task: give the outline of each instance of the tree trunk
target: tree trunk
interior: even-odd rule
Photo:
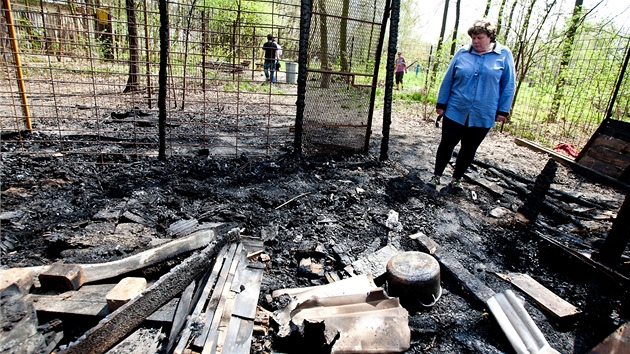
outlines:
[[[127,23],[128,27],[129,55],[129,74],[127,83],[123,92],[137,91],[139,85],[138,78],[140,70],[139,67],[139,54],[138,33],[136,15],[135,0],[126,0]]]
[[[625,199],[612,225],[612,227],[605,240],[604,244],[597,257],[598,260],[611,266],[615,266],[620,260],[630,240],[630,194],[628,194]]]
[[[507,43],[510,29],[511,29],[513,17],[515,10],[517,3],[518,5],[518,0],[515,0],[511,7],[506,26],[506,33],[504,37],[505,41],[505,43]]]
[[[556,122],[558,113],[562,101],[564,97],[564,90],[566,81],[566,77],[568,73],[568,67],[576,34],[581,18],[583,0],[576,0],[575,3],[572,19],[564,40],[562,51],[562,56],[559,71],[557,78],[554,96],[552,106],[549,114],[547,118],[547,122]]]
[[[328,56],[329,56],[328,49],[328,39],[327,18],[325,4],[325,0],[319,0],[318,2],[320,9],[319,9],[321,14],[320,17],[320,58],[321,66],[322,70],[330,70]],[[330,84],[330,73],[323,73],[321,80],[320,87],[324,88],[328,88]]]
[[[488,17],[489,11],[491,7],[492,0],[487,0],[486,6],[483,17],[486,18]]]
[[[456,15],[454,28],[452,36],[452,40],[451,49],[450,53],[451,57],[454,56],[457,45],[457,41],[458,31],[460,16],[461,0],[457,0],[456,5]]]
[[[497,28],[497,33],[496,31],[497,37],[501,32],[502,23],[503,13],[505,8],[506,0],[502,0],[499,11],[496,28]]]
[[[348,57],[347,32],[348,17],[350,2],[350,0],[343,0],[342,9],[342,13],[340,25],[340,56],[341,72],[349,72]]]
[[[436,50],[436,59],[434,63],[431,78],[431,85],[435,81],[435,77],[437,73],[438,68],[439,60],[441,56],[441,52],[442,44],[444,37],[448,12],[449,2],[450,1],[446,0],[444,5],[444,9],[442,23],[440,33]]]

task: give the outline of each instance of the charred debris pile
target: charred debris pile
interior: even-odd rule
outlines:
[[[550,160],[536,178],[521,176],[507,168],[476,161],[466,179],[466,191],[431,190],[422,183],[422,171],[361,155],[322,156],[306,161],[293,157],[232,159],[185,158],[164,162],[150,160],[118,165],[75,164],[60,156],[4,156],[2,175],[2,289],[3,335],[0,345],[1,352],[79,353],[98,352],[124,353],[169,352],[181,353],[362,352],[496,352],[598,352],[628,340],[627,314],[629,265],[627,247],[628,203],[621,190],[582,180],[569,190],[556,181],[556,172],[565,168]],[[439,263],[439,293],[435,293],[433,303],[414,306],[413,291],[391,295],[392,257],[421,251]],[[422,283],[409,278],[409,286],[421,287]]]

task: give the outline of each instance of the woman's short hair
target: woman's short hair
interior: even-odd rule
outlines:
[[[472,35],[477,34],[485,33],[491,40],[491,42],[495,42],[496,38],[496,28],[490,21],[483,19],[474,22],[472,26],[468,30],[468,35],[472,37]]]

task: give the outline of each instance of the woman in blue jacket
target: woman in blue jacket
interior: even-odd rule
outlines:
[[[495,123],[507,121],[515,91],[515,73],[513,57],[510,49],[496,42],[496,28],[487,20],[477,20],[468,31],[472,43],[461,48],[454,56],[450,63],[440,87],[436,108],[436,113],[443,118],[441,139],[436,155],[434,175],[427,184],[433,188],[440,184],[440,179],[453,153],[455,146],[461,142],[461,146],[456,161],[450,187],[457,191],[462,191],[461,179],[473,160],[479,146]]]

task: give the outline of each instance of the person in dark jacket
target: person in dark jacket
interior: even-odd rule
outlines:
[[[277,55],[277,46],[274,42],[275,37],[271,34],[267,34],[267,42],[264,43],[262,49],[262,55],[264,62],[264,73],[268,82],[275,84],[276,82],[275,67]]]

